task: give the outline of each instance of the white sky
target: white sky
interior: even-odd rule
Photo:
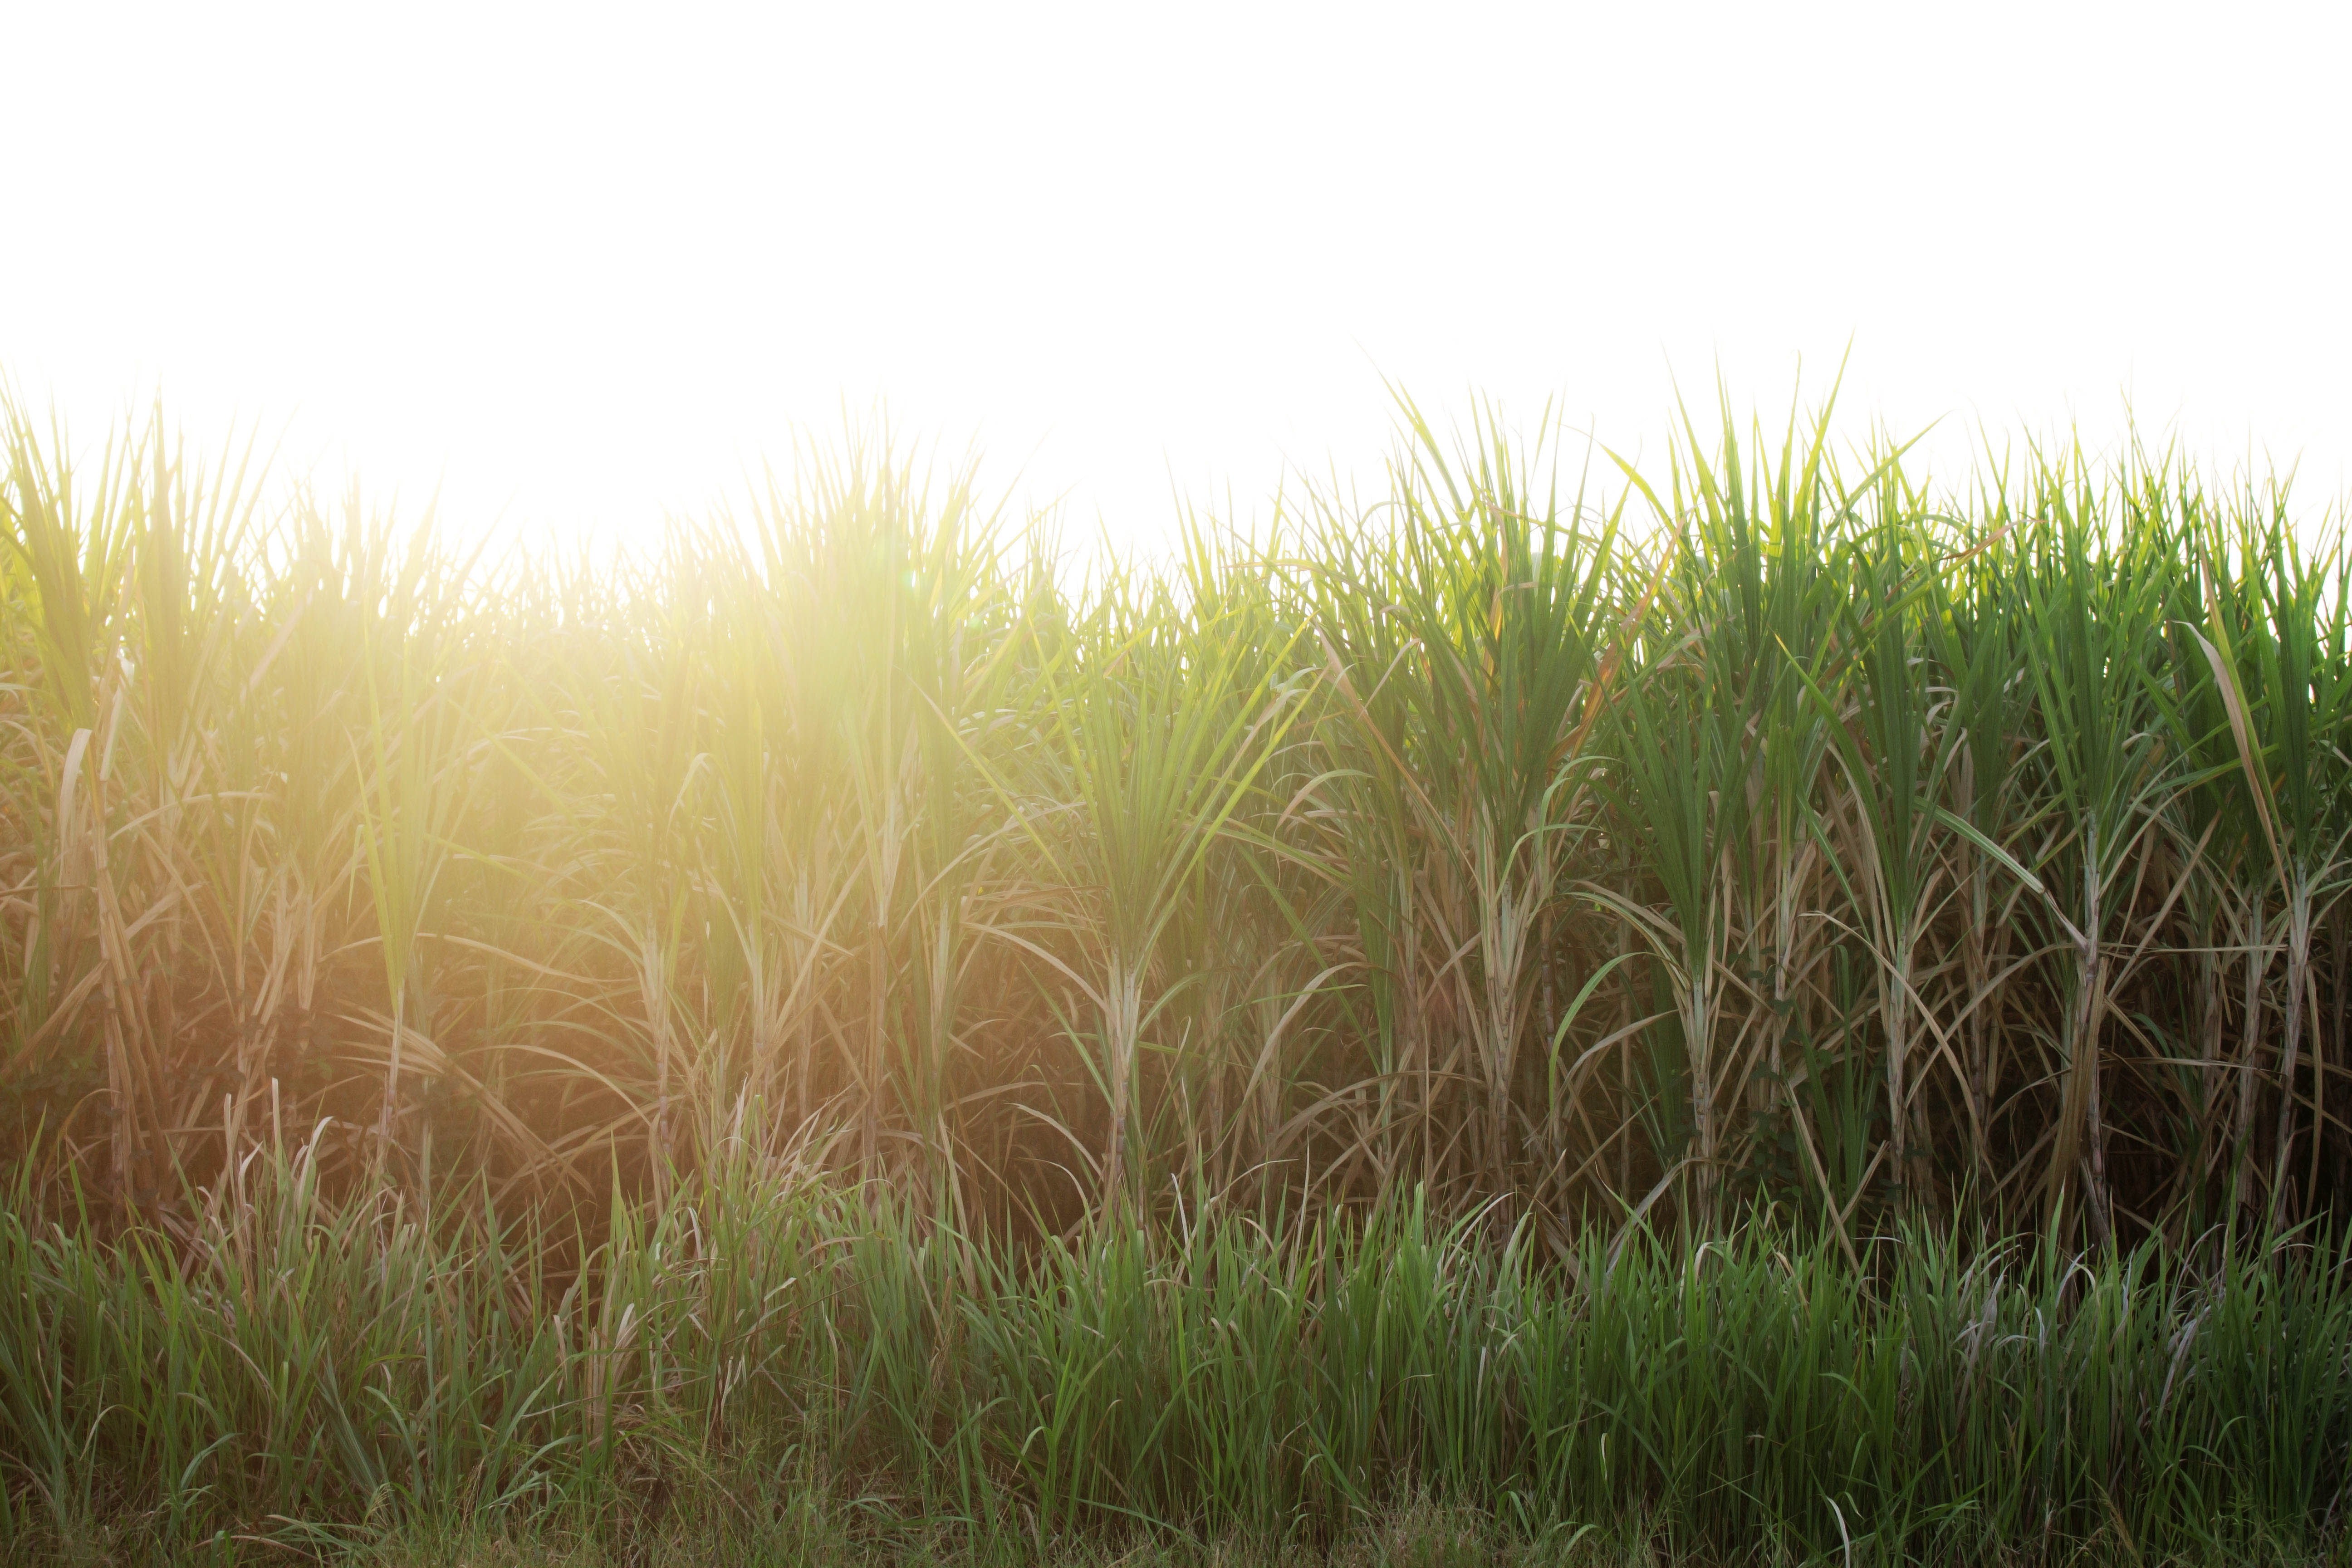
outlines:
[[[2203,452],[2302,454],[2308,501],[2343,490],[2352,447],[2349,7],[2228,5],[118,5],[0,0],[0,138],[9,166],[0,268],[0,373],[89,436],[160,384],[184,428],[215,439],[241,419],[283,434],[290,467],[420,497],[438,478],[454,517],[625,531],[726,491],[749,462],[881,397],[902,432],[984,448],[997,478],[1140,543],[1167,530],[1171,489],[1260,508],[1287,463],[1370,471],[1388,438],[1387,375],[1448,414],[1478,390],[1530,421],[1548,397],[1612,444],[1658,451],[1676,376],[1702,400],[1719,364],[1740,405],[1785,411],[1800,356],[1817,392],[1852,340],[1846,422],[2116,432],[2125,400]]]

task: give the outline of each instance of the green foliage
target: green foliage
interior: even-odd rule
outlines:
[[[514,1225],[474,1184],[322,1197],[316,1144],[256,1157],[187,1233],[30,1221],[26,1190],[0,1223],[0,1447],[7,1534],[66,1543],[107,1529],[182,1561],[218,1541],[333,1549],[450,1521],[625,1542],[701,1518],[753,1535],[805,1527],[808,1509],[952,1527],[971,1541],[1038,1544],[1165,1530],[1276,1542],[1326,1542],[1425,1500],[1555,1540],[1584,1528],[1709,1556],[1958,1560],[2094,1544],[2165,1558],[2260,1541],[2316,1551],[2340,1522],[2352,1461],[2352,1271],[2339,1249],[2302,1242],[2227,1250],[2194,1268],[2159,1246],[2078,1258],[2044,1241],[1958,1250],[1923,1229],[1870,1242],[1859,1276],[1836,1246],[1748,1220],[1696,1251],[1647,1229],[1613,1247],[1597,1232],[1555,1260],[1523,1224],[1496,1244],[1475,1224],[1441,1222],[1413,1197],[1271,1224],[1195,1198],[1169,1229],[1099,1226],[1026,1250],[977,1240],[733,1147],[656,1205],[617,1202],[597,1226]]]
[[[845,1540],[882,1515],[944,1521],[975,1553],[1171,1529],[1324,1544],[1426,1503],[1543,1542],[1580,1529],[1712,1552],[1960,1557],[2051,1539],[2151,1554],[2341,1542],[2352,943],[2352,569],[2339,514],[2298,515],[2283,482],[2207,474],[2165,452],[2031,448],[1954,492],[1818,420],[1683,434],[1658,468],[1585,463],[1483,415],[1454,443],[1404,403],[1397,453],[1373,500],[1307,484],[1254,534],[1193,514],[1170,562],[1060,561],[1048,519],[1010,517],[882,437],[816,452],[640,558],[470,557],[363,499],[273,489],[247,454],[192,455],[157,417],[88,455],[8,407],[0,488],[0,1147],[16,1173],[0,1253],[0,1534],[68,1550],[116,1530],[169,1557],[539,1521],[614,1548],[718,1496],[716,1531]],[[848,1512],[785,1518],[785,1494]]]
[[[731,1143],[800,1152],[946,1223],[1043,1236],[1118,1208],[1167,1224],[1181,1191],[1318,1208],[1423,1191],[1437,1214],[1536,1225],[1548,1248],[1641,1213],[1703,1237],[1744,1204],[1806,1215],[1848,1251],[1907,1215],[2122,1246],[2340,1215],[2352,1165],[2345,1020],[2352,571],[2336,517],[2297,521],[2283,485],[2210,477],[2166,454],[2034,450],[1948,494],[1882,443],[1843,452],[1820,420],[1684,436],[1654,472],[1602,464],[1565,483],[1549,426],[1525,442],[1485,415],[1452,445],[1405,403],[1397,455],[1373,501],[1308,484],[1256,535],[1192,515],[1170,562],[1057,562],[1048,522],[989,509],[967,469],[927,470],[886,439],[804,452],[734,513],[680,522],[644,558],[468,557],[352,495],[275,494],[235,450],[207,466],[150,422],[85,459],[11,409],[0,500],[0,1139],[79,1171],[100,1207],[166,1209],[266,1142],[264,1121],[314,1128],[325,1181],[415,1180],[434,1163],[561,1207],[620,1184],[655,1196]]]

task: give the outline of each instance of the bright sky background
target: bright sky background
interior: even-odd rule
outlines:
[[[1851,340],[1847,426],[2118,429],[2124,399],[2203,453],[2300,455],[2312,503],[2344,489],[2352,448],[2350,6],[1998,5],[131,5],[1,0],[8,219],[0,254],[0,373],[89,436],[159,384],[187,431],[215,440],[238,420],[282,435],[289,467],[419,497],[439,480],[452,517],[628,531],[725,492],[757,457],[885,398],[901,432],[983,450],[1001,482],[1140,543],[1166,533],[1172,490],[1260,510],[1287,465],[1371,470],[1388,439],[1387,376],[1450,415],[1478,390],[1528,423],[1549,399],[1612,445],[1659,450],[1675,377],[1703,399],[1719,365],[1739,404],[1785,412],[1800,360],[1819,392]]]

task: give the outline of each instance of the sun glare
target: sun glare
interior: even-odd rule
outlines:
[[[2343,486],[2352,395],[2339,371],[2352,315],[2336,274],[2350,230],[2335,69],[2352,40],[2340,8],[2084,7],[1196,5],[1172,13],[1084,6],[555,8],[422,5],[384,11],[297,5],[15,8],[1,121],[23,158],[11,194],[21,226],[0,259],[0,373],[89,432],[160,388],[181,426],[207,437],[242,421],[282,439],[282,466],[418,497],[438,486],[451,520],[641,534],[739,486],[746,468],[880,402],[902,431],[960,450],[974,440],[1027,505],[1061,500],[1079,531],[1164,542],[1181,494],[1222,511],[1261,512],[1287,469],[1375,474],[1393,425],[1385,380],[1451,416],[1486,395],[1529,424],[1548,406],[1618,448],[1659,450],[1677,386],[1708,403],[1718,370],[1740,401],[1778,407],[1799,375],[1817,388],[1853,344],[1843,404],[1852,419],[1930,438],[1939,468],[1962,464],[1980,427],[2115,437],[2126,406],[2206,454],[2298,456],[2316,489]]]

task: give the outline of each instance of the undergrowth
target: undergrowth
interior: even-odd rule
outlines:
[[[1087,1549],[1130,1537],[1325,1552],[1423,1504],[1525,1545],[1574,1535],[1717,1559],[2056,1560],[2095,1544],[2162,1558],[2262,1543],[2309,1554],[2340,1540],[2352,1468],[2352,1270],[2325,1241],[2076,1256],[2049,1242],[1961,1246],[1922,1227],[1866,1241],[1858,1274],[1835,1240],[1758,1214],[1698,1247],[1637,1226],[1555,1253],[1521,1226],[1437,1219],[1412,1197],[1271,1225],[1209,1204],[1162,1227],[1097,1225],[1024,1248],[971,1238],[932,1217],[745,1156],[719,1163],[652,1205],[617,1197],[596,1241],[550,1236],[502,1216],[478,1184],[325,1199],[309,1151],[253,1161],[184,1236],[137,1223],[110,1229],[21,1188],[0,1229],[0,1534],[181,1555],[212,1550],[426,1551],[434,1530],[628,1555],[677,1537],[757,1545],[796,1529],[850,1552]]]

